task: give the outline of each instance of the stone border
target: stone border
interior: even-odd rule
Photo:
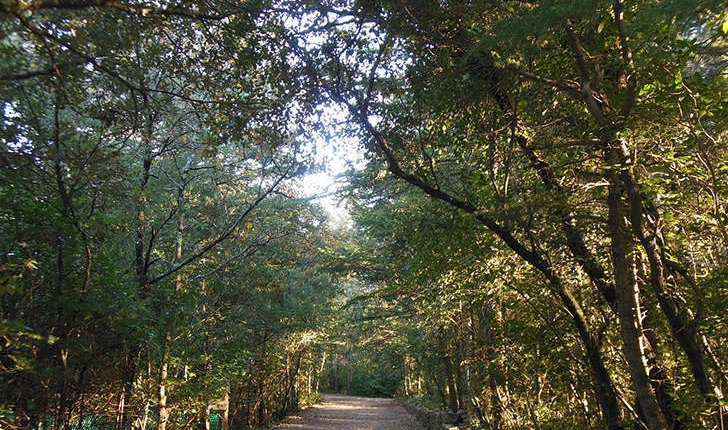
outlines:
[[[469,430],[470,428],[467,424],[467,417],[465,411],[458,411],[458,413],[438,411],[428,409],[410,400],[401,399],[400,402],[408,412],[414,417],[424,426],[426,430]]]

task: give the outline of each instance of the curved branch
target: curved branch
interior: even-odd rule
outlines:
[[[82,65],[85,62],[79,61],[77,62],[69,62],[57,64],[54,64],[50,67],[46,69],[27,71],[26,72],[14,73],[0,76],[0,82],[19,81],[41,76],[50,76],[57,75],[61,71],[74,66]]]
[[[581,91],[590,113],[596,120],[600,127],[607,127],[611,122],[606,118],[602,109],[594,96],[591,86],[591,82],[587,65],[584,55],[584,50],[574,29],[573,24],[569,21],[567,24],[566,29],[572,51],[574,55],[580,75],[581,85]]]
[[[578,83],[570,80],[568,81],[559,81],[544,77],[538,75],[521,69],[516,67],[509,67],[515,74],[534,82],[539,83],[560,91],[573,97],[581,97],[581,94]]]
[[[482,224],[492,231],[523,259],[530,263],[545,275],[552,285],[561,285],[561,280],[554,270],[541,254],[528,248],[523,244],[505,227],[489,216],[485,212],[469,202],[458,198],[412,174],[404,170],[392,149],[388,141],[371,122],[365,113],[345,100],[341,95],[331,94],[336,101],[347,107],[351,115],[355,117],[359,122],[374,139],[386,160],[388,168],[391,173],[423,191],[428,195],[472,215]]]
[[[147,281],[149,286],[160,281],[177,272],[200,258],[224,241],[230,238],[244,220],[248,218],[252,211],[258,207],[278,186],[283,180],[287,179],[294,168],[295,164],[291,164],[267,189],[263,190],[253,202],[219,235],[214,239],[200,248],[165,272]]]

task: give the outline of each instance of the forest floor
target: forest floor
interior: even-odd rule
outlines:
[[[369,398],[335,395],[324,395],[324,401],[291,417],[271,430],[297,429],[302,430],[423,430],[422,426],[400,405],[394,399]]]

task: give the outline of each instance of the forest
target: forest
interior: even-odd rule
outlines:
[[[322,392],[408,398],[430,408],[465,414],[471,429],[506,430],[533,429],[681,430],[728,429],[728,5],[722,0],[65,0],[1,0],[0,5],[0,397],[0,430],[237,430],[261,428],[319,400]],[[317,172],[335,176],[336,220],[307,182]],[[336,157],[348,161],[342,172],[329,166]]]

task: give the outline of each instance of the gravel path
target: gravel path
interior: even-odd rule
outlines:
[[[407,413],[405,409],[394,400],[390,399],[377,399],[336,395],[325,395],[323,402],[296,415],[290,417],[284,422],[270,430],[298,429],[303,430],[424,430],[422,426],[412,417]]]

